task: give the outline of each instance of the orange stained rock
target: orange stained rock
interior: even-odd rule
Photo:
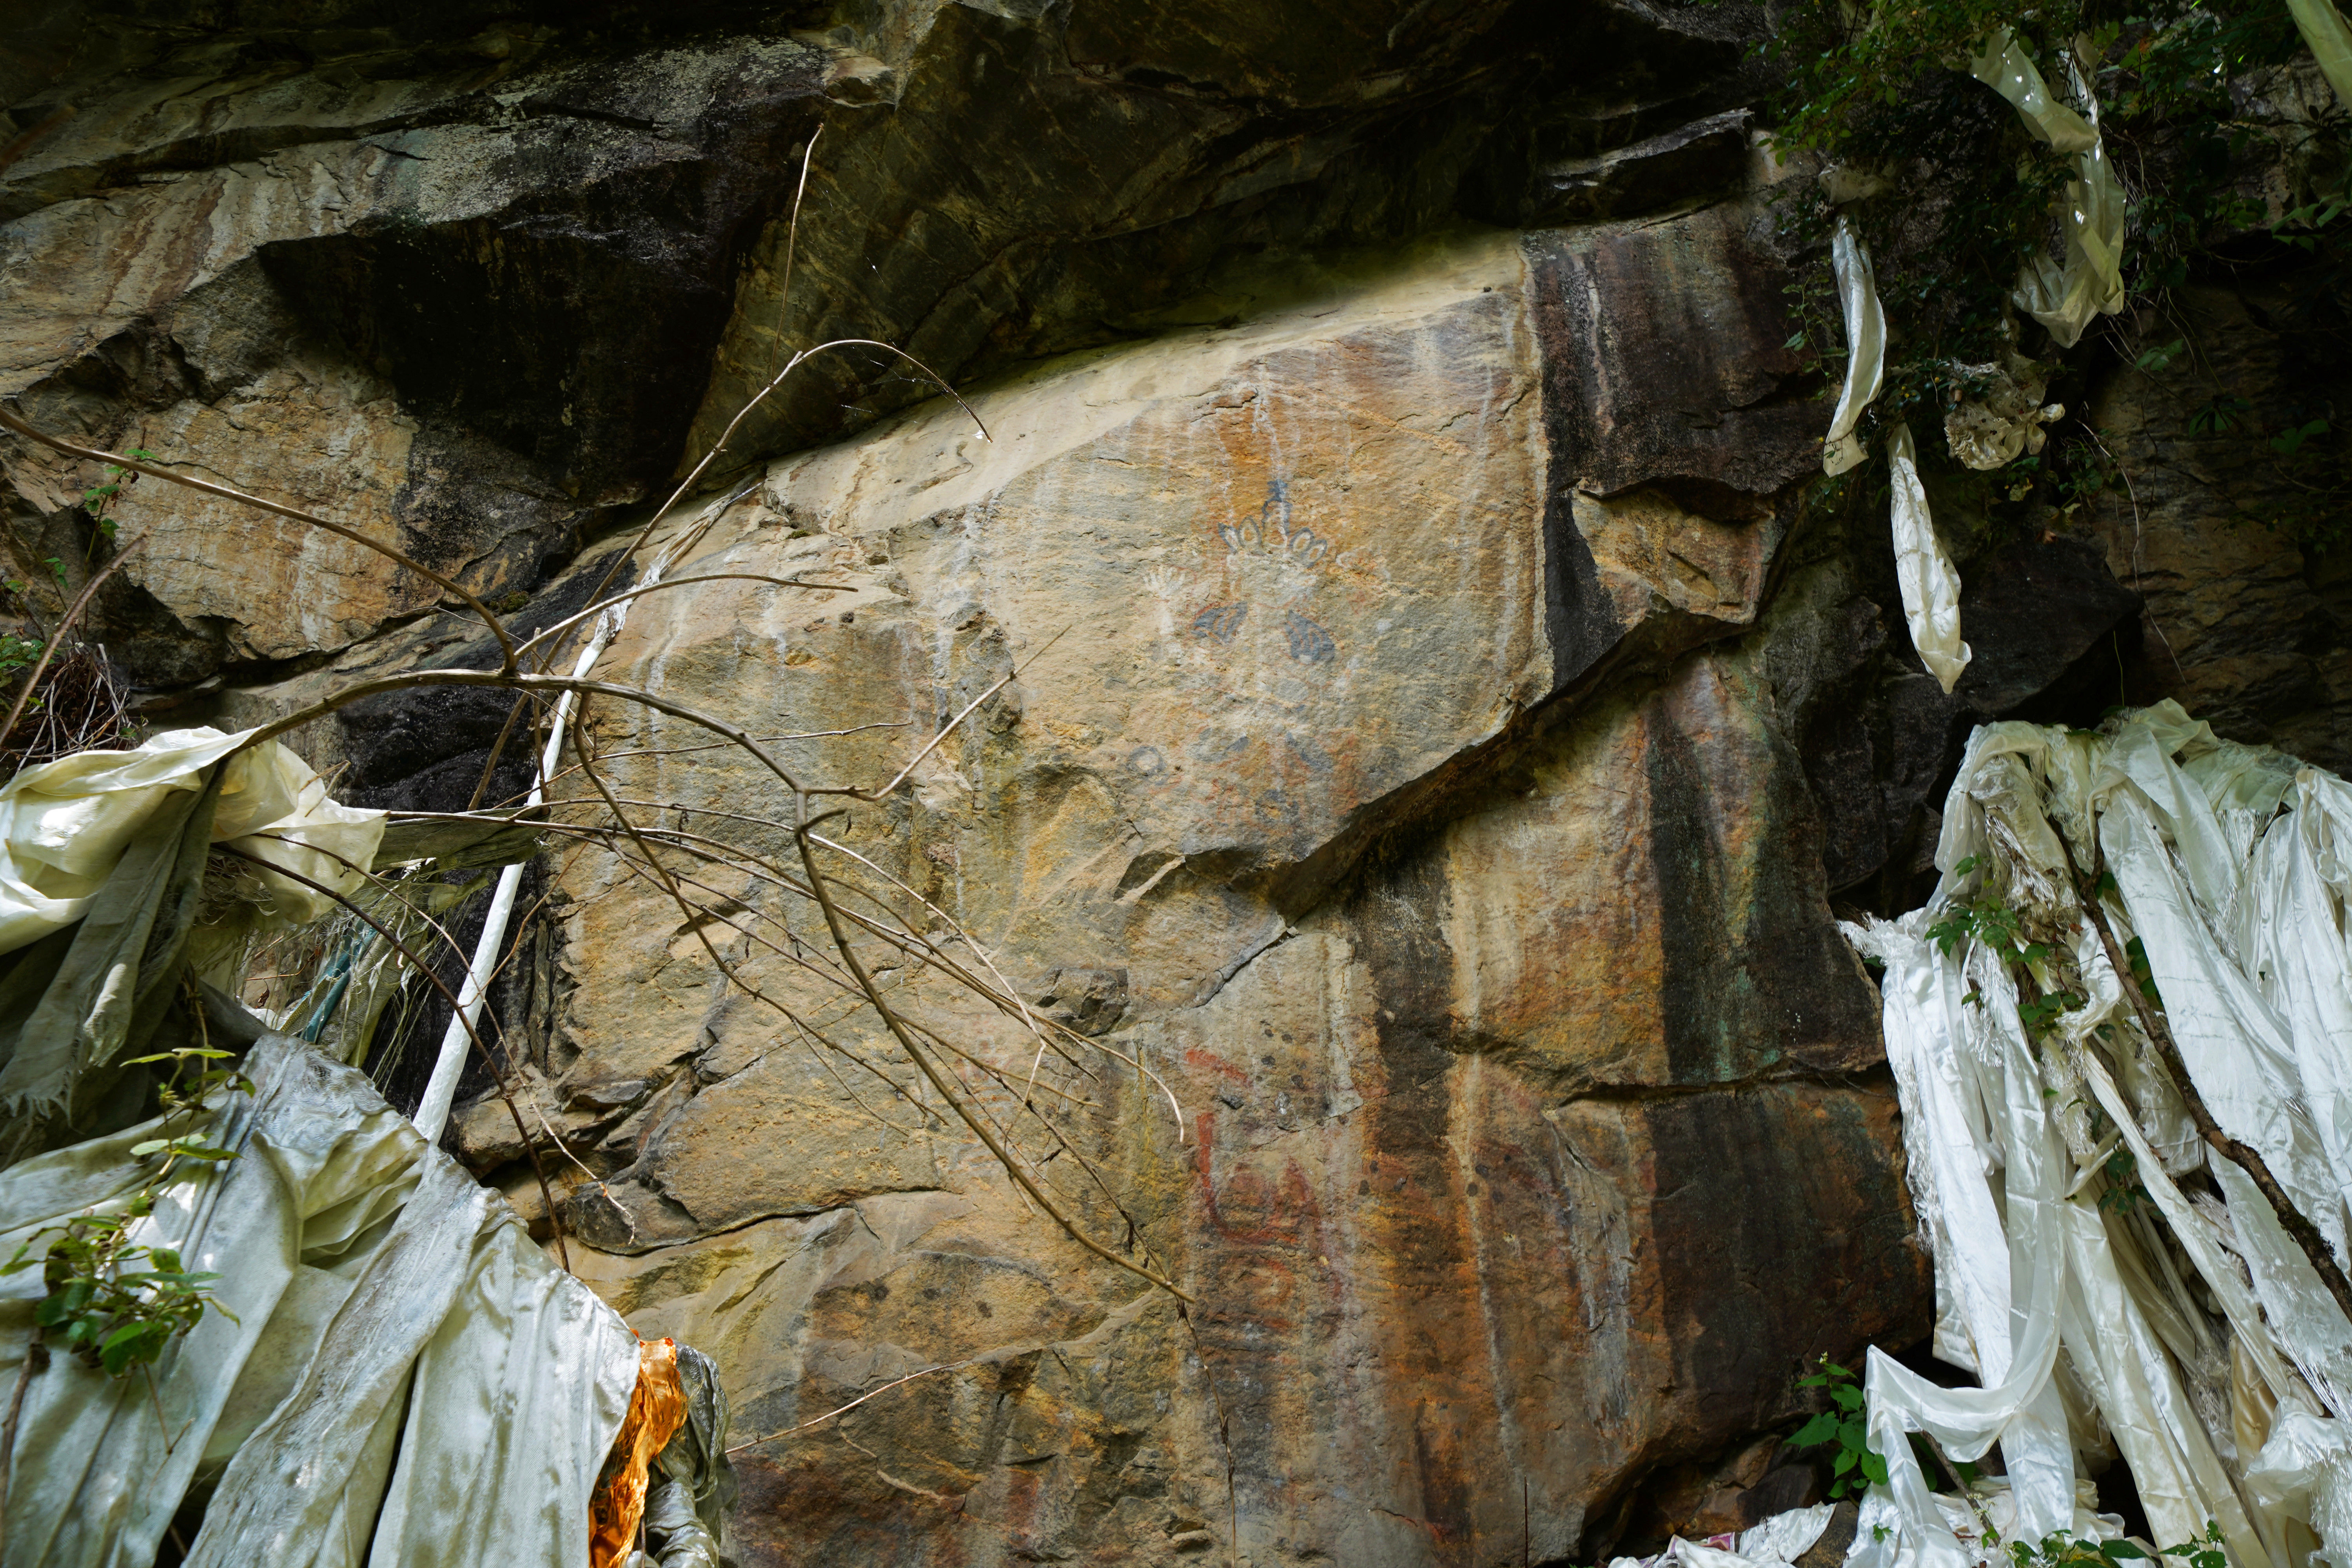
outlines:
[[[618,1568],[635,1546],[648,1488],[649,1468],[654,1459],[688,1418],[688,1404],[679,1380],[676,1341],[667,1338],[641,1342],[639,1375],[627,1414],[607,1457],[591,1500],[590,1568]]]

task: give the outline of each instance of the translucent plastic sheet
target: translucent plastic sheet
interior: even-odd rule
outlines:
[[[1622,1557],[1612,1560],[1609,1568],[1663,1568],[1668,1564],[1683,1564],[1686,1568],[1785,1568],[1818,1542],[1835,1511],[1833,1504],[1822,1504],[1777,1514],[1735,1535],[1711,1537],[1704,1543],[1674,1537],[1664,1551],[1648,1558]],[[666,1559],[661,1568],[672,1568]]]
[[[1947,694],[1951,691],[1971,658],[1970,649],[1961,637],[1958,573],[1936,533],[1925,489],[1917,473],[1916,449],[1907,424],[1896,424],[1889,433],[1885,446],[1890,464],[1890,517],[1899,587],[1911,639],[1923,662]]]
[[[2346,934],[2347,786],[2269,750],[2224,742],[2169,702],[2110,722],[2100,734],[2004,722],[1972,734],[1946,810],[1937,859],[1946,877],[1927,910],[1846,932],[1885,972],[1880,986],[1915,1204],[1937,1270],[1937,1354],[1978,1372],[1983,1389],[1941,1390],[1874,1352],[1865,1383],[1872,1442],[1888,1458],[1889,1485],[1872,1489],[1850,1561],[1873,1568],[1954,1567],[1982,1559],[1980,1510],[1927,1490],[1906,1434],[1927,1433],[1957,1461],[1999,1443],[2015,1497],[2009,1533],[2038,1535],[2066,1510],[2079,1462],[2111,1443],[2127,1464],[2159,1546],[2221,1524],[2233,1565],[2290,1567],[2318,1543],[2352,1561],[2352,1445],[2343,1418],[2352,1384],[2352,1329],[2247,1174],[2217,1154],[2205,1163],[2222,1196],[2184,1188],[2205,1147],[2181,1140],[2178,1104],[2125,996],[2125,985],[2081,911],[2068,861],[2112,873],[2105,914],[2119,943],[2137,937],[2195,1087],[2227,1131],[2259,1148],[2303,1211],[2336,1238],[2345,1232],[2346,1008],[2352,1006]],[[2036,989],[2075,984],[2082,1003],[2035,1035],[2025,1027],[2011,966],[1965,934],[1947,952],[1926,933],[1964,902],[1988,899],[2025,914],[2067,952],[2033,960]],[[2107,1528],[2072,1497],[2077,1535]]]
[[[242,1156],[163,1194],[138,1239],[179,1246],[191,1268],[217,1271],[216,1299],[236,1317],[210,1312],[156,1363],[152,1394],[143,1375],[114,1380],[61,1353],[29,1380],[11,1472],[5,1568],[108,1568],[149,1563],[192,1480],[219,1469],[220,1481],[188,1562],[212,1568],[259,1563],[415,1568],[585,1563],[589,1490],[635,1384],[635,1340],[616,1315],[537,1251],[513,1215],[415,1133],[363,1078],[280,1036],[263,1036],[244,1064],[259,1092],[228,1096],[208,1132]],[[57,1218],[125,1204],[144,1178],[128,1149],[154,1131],[150,1124],[26,1161],[0,1174],[1,1247],[9,1250]],[[37,1269],[0,1281],[0,1386],[15,1387],[41,1286]]]
[[[1855,428],[1862,416],[1881,388],[1886,331],[1867,247],[1854,236],[1849,220],[1843,214],[1836,219],[1832,246],[1832,265],[1841,298],[1848,352],[1843,383],[1824,447],[1823,472],[1834,476],[1859,465],[1866,454]]]
[[[2041,255],[2021,270],[2015,300],[2063,346],[2073,346],[2095,313],[2117,314],[2126,303],[2120,266],[2126,217],[2124,196],[2104,152],[2095,99],[2069,56],[2070,86],[2085,110],[2080,113],[2053,97],[2033,61],[2004,26],[1989,37],[1986,50],[1972,62],[1972,72],[2013,104],[2033,135],[2058,152],[2074,154],[2076,178],[2068,184],[2060,214],[2066,244],[2063,260]]]
[[[2342,104],[2352,109],[2352,27],[2331,0],[2287,0],[2288,7],[2305,40]]]
[[[201,791],[209,769],[238,746],[249,731],[230,735],[202,727],[160,733],[131,752],[86,752],[22,771],[0,788],[0,953],[11,952],[79,920],[126,848],[152,825],[169,795]],[[365,867],[372,863],[383,828],[383,813],[341,806],[329,799],[317,774],[284,746],[268,742],[236,755],[222,780],[213,838],[348,892],[361,879],[323,850]],[[284,918],[299,922],[324,913],[327,900],[287,879],[262,874]]]

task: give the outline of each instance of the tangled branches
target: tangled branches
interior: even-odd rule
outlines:
[[[1007,673],[880,778],[823,779],[785,763],[775,743],[822,736],[762,737],[652,688],[597,678],[593,666],[633,605],[668,589],[731,579],[789,595],[839,592],[845,585],[732,571],[671,575],[736,496],[682,508],[742,420],[814,355],[854,347],[896,353],[971,413],[941,379],[887,344],[845,339],[793,353],[610,563],[587,607],[531,636],[518,635],[464,585],[352,527],[212,480],[194,479],[165,459],[88,447],[38,430],[1,406],[0,426],[69,457],[188,487],[337,534],[432,581],[484,626],[497,647],[497,667],[418,668],[351,683],[248,732],[245,747],[286,736],[367,698],[440,687],[496,689],[516,699],[500,746],[528,740],[539,759],[529,796],[447,814],[409,814],[394,825],[511,833],[520,817],[576,872],[604,873],[606,890],[635,884],[675,909],[721,985],[774,1019],[780,1036],[813,1050],[863,1112],[898,1130],[966,1135],[986,1151],[1023,1198],[1089,1253],[1181,1297],[1184,1294],[1142,1246],[1136,1219],[1062,1123],[1100,1079],[1089,1061],[1116,1060],[1155,1089],[1182,1128],[1175,1098],[1137,1055],[1076,1032],[1028,1004],[979,941],[947,911],[846,843],[835,820],[862,810],[885,817],[919,763],[1013,678]],[[317,1037],[358,970],[387,958],[441,990],[474,1058],[490,1070],[555,1220],[555,1185],[541,1152],[550,1149],[600,1191],[602,1184],[557,1134],[527,1075],[488,1047],[475,1022],[490,978],[515,956],[494,937],[468,956],[393,868],[345,866],[366,880],[356,899],[297,877],[349,911],[334,939],[309,942],[282,1025]],[[643,725],[691,729],[699,745],[747,759],[764,788],[730,812],[698,811],[717,832],[688,830],[681,803],[629,796],[597,744],[597,712],[633,712]],[[1092,1204],[1126,1221],[1118,1246],[1093,1234],[1081,1215]],[[981,1042],[979,1018],[995,1017],[1023,1044],[1003,1056]],[[634,587],[616,589],[622,571],[659,539],[662,546]],[[436,974],[433,958],[446,952],[468,968],[460,990]],[[1055,1161],[1083,1186],[1076,1194],[1047,1175]],[[658,750],[688,749],[657,732]],[[932,1003],[934,986],[961,1002]]]

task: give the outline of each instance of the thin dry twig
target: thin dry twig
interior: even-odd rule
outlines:
[[[1160,1286],[1183,1301],[1192,1298],[1171,1279],[1096,1241],[1063,1214],[994,1134],[968,1111],[935,1063],[916,1044],[905,1023],[888,1005],[856,954],[842,925],[843,916],[824,889],[824,881],[815,864],[811,834],[822,818],[808,816],[808,792],[801,792],[798,841],[807,875],[835,945],[865,995],[909,1058],[996,1158],[1008,1173],[1052,1220],[1084,1248]]]
[[[561,1223],[535,1147],[495,1059],[472,1023],[464,1019],[462,1006],[453,991],[399,937],[357,904],[331,888],[304,875],[236,848],[231,843],[215,845],[216,849],[309,887],[341,904],[379,933],[411,967],[441,992],[462,1024],[513,1119],[517,1132],[531,1163],[549,1216],[563,1268],[572,1271]]]
[[[150,536],[152,531],[144,531],[118,549],[103,568],[92,575],[67,611],[56,632],[47,638],[41,657],[31,670],[0,729],[0,742],[14,735],[16,725],[69,628],[100,587]]]
[[[924,1368],[883,1384],[851,1401],[807,1422],[730,1447],[726,1451],[729,1458],[755,1447],[799,1433],[835,1418],[885,1393],[929,1375],[968,1368],[991,1358],[976,1357],[959,1362]]]

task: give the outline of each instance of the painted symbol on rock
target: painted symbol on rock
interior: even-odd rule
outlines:
[[[1319,580],[1319,569],[1330,552],[1329,543],[1304,526],[1295,526],[1287,482],[1278,478],[1268,482],[1265,499],[1255,515],[1218,525],[1216,531],[1226,547],[1226,577],[1240,597],[1202,609],[1192,621],[1192,635],[1199,639],[1230,646],[1240,633],[1252,609],[1261,605],[1282,611],[1281,626],[1289,658],[1302,664],[1322,665],[1336,658],[1337,642],[1327,629],[1292,606],[1313,591]]]
[[[1247,614],[1249,606],[1245,605],[1226,605],[1213,606],[1202,612],[1193,621],[1193,632],[1196,637],[1223,643],[1232,643]]]
[[[1291,657],[1303,662],[1318,664],[1328,663],[1336,656],[1336,643],[1331,635],[1318,624],[1292,611],[1285,618],[1285,629]]]

